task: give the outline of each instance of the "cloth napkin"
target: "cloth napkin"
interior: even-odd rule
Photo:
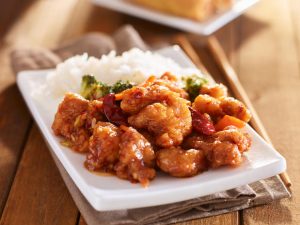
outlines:
[[[50,151],[65,183],[77,206],[87,223],[91,225],[117,225],[121,224],[125,225],[134,224],[138,225],[147,224],[159,225],[179,222],[211,216],[243,209],[254,206],[269,203],[275,200],[291,196],[290,194],[278,176],[273,177],[247,185],[206,196],[176,203],[158,206],[134,209],[103,212],[94,210],[76,186],[56,156]],[[86,35],[65,44],[56,49],[50,50],[40,48],[30,49],[17,49],[12,52],[11,57],[11,61],[12,67],[15,73],[24,70],[30,70],[52,68],[65,59],[72,56],[86,52],[91,56],[98,57],[115,49],[119,53],[137,47],[144,50],[148,48],[134,28],[128,25],[117,30],[111,37],[101,33],[94,33]]]

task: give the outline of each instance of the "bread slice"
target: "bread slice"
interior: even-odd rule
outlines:
[[[184,17],[200,21],[202,21],[208,18],[217,12],[225,10],[229,8],[232,4],[233,0],[130,0],[131,2],[150,8],[163,12],[171,14],[178,16]]]

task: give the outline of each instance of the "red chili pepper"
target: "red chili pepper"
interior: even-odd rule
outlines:
[[[116,106],[115,98],[115,94],[108,94],[103,97],[103,110],[105,115],[109,122],[111,122],[117,125],[127,125],[127,118],[123,111],[122,110],[117,104]]]
[[[189,109],[190,109],[192,117],[192,125],[194,129],[196,131],[206,135],[210,135],[216,132],[215,128],[212,122],[213,121],[210,121],[208,117],[205,116],[205,115],[198,112],[190,107]]]

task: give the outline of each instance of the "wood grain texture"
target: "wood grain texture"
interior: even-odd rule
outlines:
[[[3,2],[0,8],[0,191],[0,215],[1,215],[12,183],[22,150],[25,141],[27,137],[28,129],[31,120],[30,116],[15,84],[15,77],[10,68],[10,64],[9,57],[10,47],[4,44],[2,38],[10,24],[19,16],[19,14],[31,1],[12,0]]]
[[[56,45],[61,39],[61,34],[65,31],[66,25],[71,18],[71,16],[77,1],[75,0],[66,0],[62,1],[58,0],[53,0],[51,1],[35,1],[15,22],[4,39],[5,43],[12,45],[15,47],[35,47],[39,46],[46,47],[50,48]]]
[[[1,225],[16,224],[25,224],[36,225],[47,224],[51,225],[55,224],[74,225],[77,219],[77,210],[71,197],[67,191],[63,181],[60,176],[56,167],[36,125],[32,128],[29,138],[12,187],[7,203],[0,222]]]
[[[15,77],[10,68],[9,56],[11,51],[14,47],[22,44],[25,47],[31,45],[37,45],[50,46],[56,44],[63,30],[64,21],[68,21],[70,14],[67,12],[73,9],[74,1],[68,0],[63,3],[57,1],[39,1],[29,5],[26,11],[16,18],[15,24],[12,25],[2,40],[2,44],[0,50],[0,126],[0,188],[0,216],[1,214],[10,189],[24,144],[27,138],[28,129],[31,121],[30,116],[17,88],[15,82]],[[53,11],[57,12],[57,18],[53,20]],[[49,27],[54,27],[55,23],[58,23],[54,30],[49,29]],[[14,189],[22,191],[22,185]],[[14,216],[13,209],[9,215]],[[10,197],[11,201],[15,201],[14,197]],[[21,177],[16,177],[15,182],[19,179]],[[37,20],[38,17],[42,19]]]
[[[290,12],[289,15],[290,15],[293,28],[294,37],[295,45],[297,49],[297,56],[299,68],[300,66],[300,15],[299,11],[300,7],[300,1],[296,0],[289,0],[289,8]]]
[[[233,213],[229,213],[212,217],[189,221],[181,223],[176,223],[179,225],[213,225],[224,225],[239,224],[238,218],[235,212]]]
[[[236,213],[227,213],[229,214],[220,215],[212,217],[195,220],[179,223],[176,224],[178,225],[218,225],[223,225],[238,224],[238,219],[235,214]],[[82,216],[81,216],[79,220],[78,225],[87,225],[87,224]]]
[[[87,225],[87,224],[82,216],[81,216],[79,220],[77,225]]]
[[[10,69],[10,65],[8,57],[9,48],[1,48],[0,51],[0,112],[0,191],[0,216],[4,207],[15,173],[26,137],[31,118],[24,103],[15,83],[15,77]]]
[[[20,15],[20,13],[26,9],[34,0],[10,0],[8,1],[4,0],[0,0],[0,37],[2,37],[9,27]]]
[[[299,98],[300,83],[299,54],[299,50],[295,42],[295,29],[290,12],[290,6],[288,1],[273,0],[271,1],[266,0],[259,3],[255,9],[249,11],[248,15],[256,20],[251,21],[242,19],[242,24],[240,32],[242,42],[236,54],[239,70],[240,79],[250,97],[268,132],[277,150],[284,155],[287,160],[288,172],[293,184],[292,189],[293,195],[292,199],[287,199],[265,206],[244,210],[243,217],[244,224],[300,224],[300,190],[299,175],[300,167],[298,158],[300,141],[299,137],[300,131],[300,120],[297,119],[300,111]],[[251,38],[247,38],[249,33],[257,33]],[[256,28],[262,26],[265,28],[258,30]]]
[[[124,16],[117,12],[93,5],[88,1],[79,1],[74,10],[72,14],[72,20],[69,20],[65,31],[62,35],[62,40],[66,40],[74,38],[89,32],[101,32],[109,34],[113,33],[117,29],[124,24]]]

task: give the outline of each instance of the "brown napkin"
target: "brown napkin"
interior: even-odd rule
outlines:
[[[291,196],[290,194],[278,176],[273,177],[240,187],[226,191],[186,201],[166,205],[151,207],[134,209],[103,212],[95,211],[86,200],[74,183],[56,156],[50,151],[66,185],[70,192],[78,208],[88,224],[92,225],[101,224],[105,225],[130,224],[167,224],[216,215],[233,211],[239,210],[257,205],[266,204],[272,201]],[[133,27],[127,25],[121,28],[111,37],[104,34],[97,33],[89,34],[66,44],[52,51],[44,49],[18,49],[12,52],[11,57],[12,68],[16,73],[23,70],[42,69],[55,67],[55,65],[68,57],[86,52],[90,55],[98,57],[109,52],[113,49],[120,53],[133,47],[137,47],[143,49],[147,49],[147,45],[143,41]]]

